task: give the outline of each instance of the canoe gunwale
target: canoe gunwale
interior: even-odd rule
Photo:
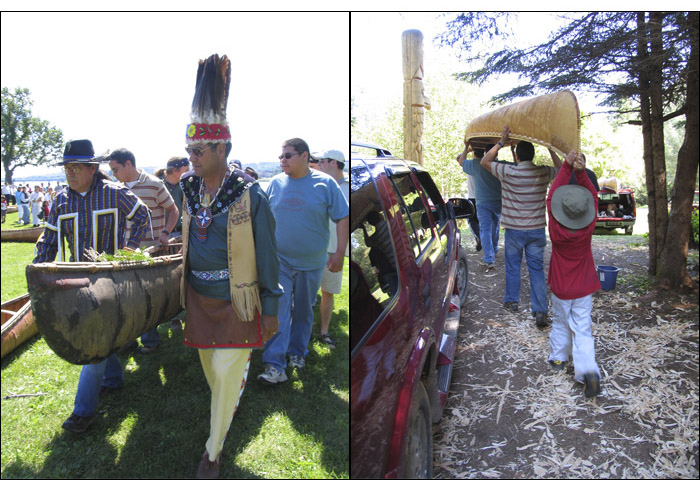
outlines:
[[[39,227],[34,227],[18,229],[5,229],[0,232],[0,240],[4,242],[25,242],[29,243],[31,242],[35,243],[43,233],[45,229],[44,225]]]

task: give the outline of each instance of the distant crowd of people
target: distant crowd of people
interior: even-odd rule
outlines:
[[[63,187],[58,181],[53,188],[49,183],[43,183],[32,186],[22,184],[18,185],[5,183],[2,187],[2,199],[4,203],[3,210],[3,223],[5,220],[5,213],[8,206],[17,206],[18,216],[18,223],[21,225],[27,225],[31,223],[34,227],[38,227],[44,223],[52,207],[56,195]]]

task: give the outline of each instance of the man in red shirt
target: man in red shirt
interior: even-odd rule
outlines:
[[[585,386],[584,394],[588,398],[600,394],[600,371],[595,359],[594,343],[591,328],[592,293],[601,288],[593,259],[591,245],[597,206],[597,193],[585,171],[585,164],[578,151],[574,150],[568,154],[549,191],[547,199],[548,225],[552,248],[548,279],[552,294],[551,299],[553,317],[549,343],[550,347],[549,363],[556,369],[563,369],[570,356],[574,358],[574,379]],[[573,172],[578,185],[567,185]]]

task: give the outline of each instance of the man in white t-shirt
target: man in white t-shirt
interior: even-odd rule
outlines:
[[[321,319],[320,332],[320,340],[331,348],[335,348],[335,343],[328,333],[330,321],[334,306],[334,295],[340,293],[342,284],[342,269],[336,272],[332,272],[326,268],[323,273],[321,284],[321,290],[322,294],[320,308]],[[320,155],[314,155],[314,159],[318,160],[318,169],[334,178],[340,187],[345,198],[349,203],[349,183],[345,178],[343,171],[345,164],[344,154],[337,150],[330,150]],[[330,237],[328,251],[329,257],[337,251],[336,224],[330,219]],[[348,245],[346,247],[344,256],[348,257]]]

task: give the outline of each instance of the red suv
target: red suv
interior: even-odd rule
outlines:
[[[438,421],[447,400],[459,320],[459,309],[465,300],[467,291],[467,255],[460,245],[460,233],[455,219],[470,217],[473,209],[467,199],[451,199],[446,203],[424,167],[394,157],[387,151],[375,145],[354,143],[350,169],[351,229],[350,295],[351,307],[351,478],[429,478],[432,474],[432,423]],[[372,155],[363,155],[353,152],[356,147]]]

